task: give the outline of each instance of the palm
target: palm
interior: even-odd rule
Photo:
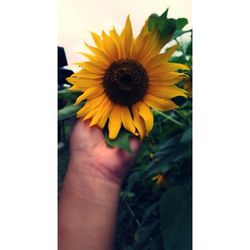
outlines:
[[[107,146],[104,140],[103,133],[97,126],[89,127],[88,122],[84,122],[78,121],[75,126],[72,132],[71,139],[71,157],[76,157],[84,162],[86,166],[81,170],[86,171],[86,167],[93,167],[105,176],[112,175],[121,180],[126,174],[133,162],[140,143],[138,139],[132,138],[130,142],[131,143],[132,155],[130,155],[126,152],[120,149],[116,148],[111,148]]]

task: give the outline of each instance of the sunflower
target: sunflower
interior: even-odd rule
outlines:
[[[104,31],[100,36],[95,33],[91,32],[96,48],[85,43],[92,54],[81,53],[89,59],[89,61],[77,63],[82,69],[78,72],[74,74],[66,80],[73,85],[70,90],[84,92],[76,100],[76,105],[86,100],[85,104],[77,113],[77,117],[83,120],[90,119],[90,126],[96,125],[103,129],[108,121],[109,138],[115,140],[122,126],[131,133],[142,138],[152,130],[154,122],[154,118],[152,112],[152,108],[162,111],[174,110],[178,106],[170,99],[177,96],[182,96],[187,97],[185,91],[175,86],[180,80],[187,78],[185,74],[176,72],[177,69],[187,70],[188,66],[175,63],[168,63],[168,60],[177,48],[176,45],[170,48],[164,53],[159,53],[164,45],[160,40],[156,30],[149,32],[147,20],[141,31],[137,38],[133,38],[133,33],[129,16],[128,16],[125,27],[119,36],[114,27],[107,35]]]

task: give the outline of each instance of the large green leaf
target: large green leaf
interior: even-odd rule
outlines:
[[[72,104],[68,105],[58,111],[58,120],[61,121],[67,119],[76,115],[77,111],[81,108],[83,104],[73,105],[75,104]]]
[[[75,92],[69,91],[66,87],[66,89],[59,90],[58,93],[58,99],[74,100],[76,100],[76,98],[82,93],[80,92]]]
[[[166,191],[162,196],[160,200],[160,213],[161,231],[165,250],[192,250],[192,203],[191,188],[188,189],[182,186],[175,186]]]

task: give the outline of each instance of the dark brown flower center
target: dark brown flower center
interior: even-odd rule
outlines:
[[[104,81],[104,88],[107,95],[111,101],[118,104],[126,106],[130,106],[134,104],[143,99],[147,91],[148,85],[148,77],[146,71],[141,64],[135,61],[131,60],[118,60],[120,61],[113,62],[107,70],[104,76],[103,83]]]

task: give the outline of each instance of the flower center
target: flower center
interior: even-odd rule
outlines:
[[[141,64],[135,61],[127,59],[129,60],[120,60],[112,63],[106,72],[103,79],[105,92],[111,101],[118,104],[126,106],[130,106],[142,100],[146,93],[148,86],[148,77],[146,71]]]

